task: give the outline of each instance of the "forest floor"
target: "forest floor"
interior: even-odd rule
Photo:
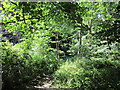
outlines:
[[[33,87],[35,88],[39,88],[37,89],[42,88],[50,88],[50,85],[51,87],[53,80],[52,82],[52,77],[50,76],[46,76],[42,77],[38,76],[35,81],[37,84]]]

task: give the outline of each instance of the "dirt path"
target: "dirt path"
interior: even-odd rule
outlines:
[[[36,88],[50,88],[50,87],[52,83],[52,77],[50,76],[40,77],[38,76],[35,81],[38,83],[33,87]]]

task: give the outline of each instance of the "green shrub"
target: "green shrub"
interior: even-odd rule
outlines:
[[[60,63],[60,60],[58,60],[54,53],[50,52],[47,52],[49,53],[42,55],[44,54],[39,54],[41,53],[36,51],[38,55],[33,54],[32,59],[33,57],[34,64],[33,64],[35,68],[36,66],[37,72],[40,76],[48,75],[52,75],[51,74],[56,71]]]
[[[88,90],[107,90],[105,89],[110,90],[112,89],[116,90],[120,89],[120,61],[116,61],[108,59],[98,59],[92,58],[92,60],[86,60],[84,57],[83,59],[78,61],[72,62],[68,61],[60,67],[60,69],[56,71],[54,80],[55,80],[53,84],[53,87],[60,88],[78,88]]]
[[[38,72],[41,76],[45,75],[49,75],[53,73],[55,71],[56,71],[60,64],[62,60],[59,59],[58,61],[57,54],[55,52],[49,51],[50,47],[47,45],[45,41],[43,41],[39,40],[39,42],[35,40],[34,40],[31,46],[32,46],[32,50],[29,50],[29,54],[30,54],[34,62],[34,66],[38,69],[37,74]],[[42,40],[44,40],[43,38]]]
[[[32,59],[28,53],[24,51],[22,51],[22,54],[20,49],[19,51],[12,48],[12,45],[4,45],[1,49],[1,59],[3,63],[2,64],[3,76],[2,74],[3,79],[3,83],[4,81],[3,86],[5,88],[10,88],[23,87],[30,83],[30,81],[34,78],[35,74],[34,71],[35,73],[35,71],[32,65]]]
[[[53,73],[57,68],[59,63],[58,62],[57,58],[56,58],[54,53],[50,52],[51,53],[43,52],[47,54],[43,54],[40,52],[28,50],[23,49],[25,48],[18,47],[22,45],[19,44],[14,46],[13,45],[6,42],[1,48],[1,54],[0,52],[1,56],[0,59],[1,59],[3,63],[2,65],[3,69],[2,67],[3,73],[3,87],[8,89],[8,88],[12,90],[14,88],[18,88],[22,87],[26,88],[26,86],[31,86],[29,85],[33,82],[31,81],[37,77],[35,76],[41,76],[41,77],[45,75],[49,75]],[[35,53],[37,54],[32,54]]]

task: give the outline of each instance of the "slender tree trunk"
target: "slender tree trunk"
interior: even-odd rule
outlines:
[[[81,42],[81,30],[79,30],[79,43],[78,50],[78,54],[80,54]]]
[[[58,39],[59,33],[57,31],[56,36],[56,42],[57,40],[56,45],[57,53],[57,57],[59,60],[59,37]]]
[[[82,26],[81,26],[81,29],[79,28],[79,46],[78,46],[78,54],[80,54],[81,44],[82,44],[82,33],[81,30],[82,30]],[[80,26],[79,26],[80,27]]]

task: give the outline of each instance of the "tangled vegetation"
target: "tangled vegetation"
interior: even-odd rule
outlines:
[[[73,88],[87,90],[119,90],[120,88],[120,43],[120,2],[74,2],[76,3],[70,2],[10,2],[2,2],[0,7],[1,11],[2,20],[0,21],[1,25],[0,32],[0,61],[2,62],[3,78],[3,90],[13,89],[18,90],[18,88],[21,90],[24,88],[30,88],[36,86],[35,81],[38,76],[42,78],[48,76],[52,76],[51,82],[53,82],[49,88]]]

